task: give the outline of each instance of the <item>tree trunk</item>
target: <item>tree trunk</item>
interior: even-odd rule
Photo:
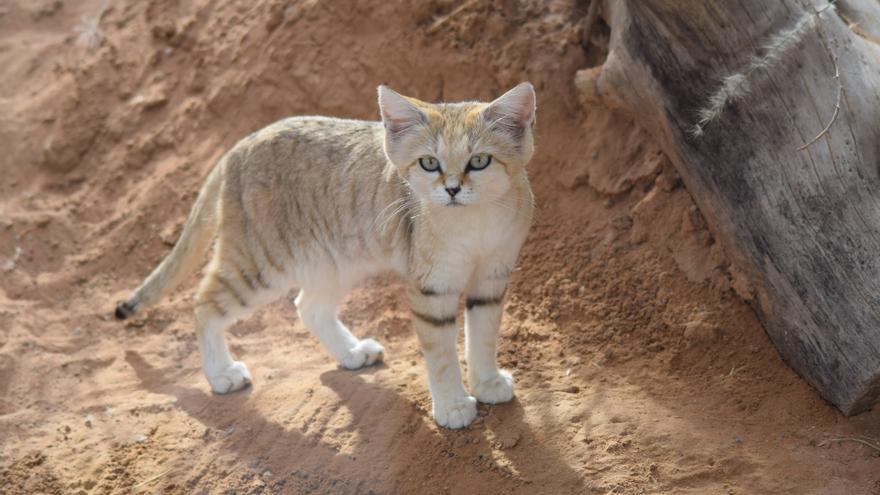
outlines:
[[[839,2],[840,12],[825,2],[802,0],[606,0],[601,13],[612,30],[607,60],[603,66],[579,72],[576,83],[584,100],[629,110],[657,137],[682,176],[684,183],[750,287],[740,292],[750,301],[783,358],[827,399],[847,415],[868,410],[880,394],[880,166],[880,49],[875,36],[880,26],[863,24],[880,18],[880,3],[861,0]]]

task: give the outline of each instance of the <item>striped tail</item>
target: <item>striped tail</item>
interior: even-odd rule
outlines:
[[[176,287],[184,278],[195,270],[203,260],[215,237],[218,223],[218,202],[222,181],[222,169],[225,162],[224,157],[208,176],[188,217],[180,237],[171,251],[129,298],[116,305],[115,317],[121,320],[156,302],[165,294]]]

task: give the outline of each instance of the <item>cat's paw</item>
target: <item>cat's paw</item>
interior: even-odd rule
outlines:
[[[222,371],[213,375],[208,376],[209,382],[213,391],[218,394],[227,394],[244,388],[252,382],[251,374],[244,363],[238,361],[234,361]]]
[[[440,403],[435,401],[433,405],[433,416],[438,425],[452,429],[458,429],[466,427],[472,423],[476,417],[477,413],[477,403],[475,398],[470,396],[465,396],[460,398]]]
[[[509,401],[513,398],[514,380],[510,372],[503,370],[499,370],[495,376],[487,380],[484,380],[475,384],[471,384],[473,394],[481,403],[496,404]]]
[[[340,365],[349,370],[354,370],[381,362],[384,356],[384,347],[373,339],[367,338],[360,341],[353,348],[349,350],[345,357],[341,360]]]

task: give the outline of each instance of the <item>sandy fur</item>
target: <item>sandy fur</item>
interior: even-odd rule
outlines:
[[[123,318],[153,303],[199,265],[213,242],[213,253],[196,295],[195,314],[204,371],[215,393],[228,393],[247,386],[253,380],[246,366],[232,358],[223,334],[228,326],[297,287],[296,306],[302,320],[343,368],[354,369],[381,361],[385,350],[373,339],[357,339],[337,317],[339,303],[350,289],[367,277],[391,269],[407,279],[414,324],[426,360],[435,420],[450,429],[467,426],[476,417],[476,400],[495,403],[513,398],[513,377],[496,366],[496,345],[507,282],[532,221],[533,200],[525,168],[533,152],[532,129],[536,109],[533,87],[525,82],[491,103],[428,104],[379,87],[380,123],[319,117],[298,117],[281,120],[243,139],[222,158],[205,183],[174,250],[116,311]],[[465,389],[455,347],[457,306],[465,298],[467,354],[470,394]],[[493,161],[482,171],[467,168],[474,154],[489,154]],[[419,164],[419,157],[434,156],[443,165],[440,171],[426,172]]]

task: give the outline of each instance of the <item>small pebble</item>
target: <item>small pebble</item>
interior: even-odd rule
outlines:
[[[512,448],[517,445],[520,438],[520,433],[516,431],[510,432],[502,436],[500,440],[499,445],[501,449],[508,449]]]

